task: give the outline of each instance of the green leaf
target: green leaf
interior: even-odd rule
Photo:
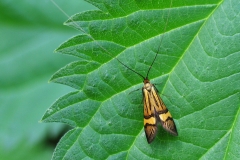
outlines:
[[[240,159],[240,141],[237,137],[240,127],[239,93],[240,89],[240,16],[239,12],[240,4],[238,0],[229,0],[221,1],[217,0],[199,1],[173,1],[170,9],[170,1],[146,1],[142,2],[128,1],[107,1],[87,0],[92,4],[99,8],[99,10],[88,11],[74,15],[65,24],[75,28],[82,33],[62,44],[56,51],[60,53],[76,56],[79,60],[68,65],[60,70],[52,77],[51,81],[68,85],[78,90],[60,98],[50,107],[42,118],[43,122],[62,122],[70,125],[75,128],[68,132],[60,141],[54,153],[53,159],[81,159],[85,158],[100,159],[180,159],[231,159]],[[160,44],[160,51],[149,75],[150,80],[156,85],[175,121],[179,135],[178,137],[171,136],[159,126],[159,131],[153,143],[147,144],[143,127],[143,111],[141,89],[143,85],[141,77],[131,71],[118,62],[116,58],[135,71],[145,76]],[[163,31],[168,18],[168,24],[165,32]]]

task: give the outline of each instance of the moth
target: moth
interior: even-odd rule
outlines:
[[[127,68],[138,75],[143,78],[143,81],[144,85],[142,88],[143,99],[144,107],[143,111],[144,119],[144,128],[146,136],[148,143],[152,142],[156,136],[158,129],[157,125],[160,123],[165,130],[171,134],[175,136],[177,136],[178,135],[175,123],[171,115],[160,96],[159,96],[157,88],[152,83],[151,85],[149,78],[148,80],[148,76],[152,66],[154,63],[160,50],[161,43],[163,39],[163,37],[162,37],[159,44],[158,50],[148,70],[147,75],[146,77],[137,72],[126,65],[116,57],[112,57],[114,58],[120,63]],[[88,34],[78,25],[79,29],[93,40],[95,41],[95,39]],[[101,46],[100,44],[96,43],[97,45],[105,51],[111,56],[111,53]],[[65,15],[66,13],[53,1],[55,0],[51,0]],[[168,11],[168,15],[166,23],[163,34],[164,37],[164,35],[168,21],[169,13]],[[172,2],[171,0],[170,8],[171,8]],[[71,22],[75,23],[73,20]],[[69,16],[67,17],[71,19]]]
[[[143,111],[144,115],[144,128],[146,137],[149,144],[153,141],[156,136],[158,130],[157,126],[159,122],[165,130],[171,134],[175,136],[178,136],[178,134],[175,123],[170,112],[168,110],[166,106],[161,98],[158,93],[158,91],[154,84],[150,83],[150,81],[148,77],[151,67],[155,60],[157,56],[157,53],[151,65],[148,70],[147,75],[146,77],[145,77],[139,73],[133,70],[121,62],[120,63],[129,69],[143,78],[144,87],[143,85],[142,90],[144,109]]]
[[[159,122],[165,130],[176,137],[178,134],[174,121],[171,115],[160,96],[159,97],[158,91],[154,84],[150,83],[150,80],[148,79],[148,75],[150,71],[151,67],[155,60],[157,56],[157,53],[151,65],[148,70],[147,75],[146,77],[135,71],[124,64],[120,61],[121,64],[128,68],[128,69],[142,77],[143,79],[144,86],[142,87],[142,91],[144,107],[144,128],[146,136],[148,143],[152,142],[156,136],[158,130],[157,126]]]
[[[147,77],[144,80],[144,85],[142,89],[143,98],[144,106],[144,128],[146,136],[148,143],[152,142],[156,136],[158,128],[157,127],[157,123],[160,122],[160,123],[164,129],[173,135],[176,136],[178,135],[176,127],[172,117],[170,113],[164,103],[160,97],[156,88],[153,83],[152,85]]]
[[[121,64],[133,72],[137,74],[141,77],[143,78],[144,87],[143,85],[142,90],[142,91],[144,107],[144,127],[145,133],[148,143],[152,142],[156,136],[158,130],[157,126],[159,122],[165,130],[171,134],[178,137],[178,133],[173,119],[171,115],[160,96],[159,96],[157,88],[152,84],[148,78],[148,76],[152,66],[154,63],[160,50],[160,46],[163,39],[163,36],[162,38],[159,45],[158,50],[148,70],[147,75],[146,77],[145,77],[139,73],[122,63],[121,61],[117,59]],[[163,35],[165,32],[168,21],[168,17],[167,20],[164,30]],[[171,9],[172,1],[171,3],[170,7]],[[168,15],[169,17],[169,12]]]

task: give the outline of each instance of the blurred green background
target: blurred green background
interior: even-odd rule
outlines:
[[[14,159],[39,160],[51,159],[56,144],[59,139],[69,128],[62,124],[53,124],[39,123],[39,121],[46,110],[58,98],[73,90],[72,88],[60,84],[48,83],[48,81],[53,74],[62,67],[76,59],[76,58],[64,55],[57,54],[53,52],[59,45],[71,37],[79,33],[79,32],[62,24],[68,18],[49,0],[42,0],[38,1],[26,0],[19,1],[1,0],[0,5],[0,82],[0,159],[6,159],[10,160]],[[68,15],[72,15],[81,11],[94,9],[91,5],[85,2],[78,0],[54,0]]]

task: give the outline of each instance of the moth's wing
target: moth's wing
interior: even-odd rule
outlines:
[[[143,94],[144,110],[144,127],[145,133],[148,143],[151,143],[154,139],[157,133],[157,119],[156,119],[154,107],[152,106],[151,99],[151,95],[147,90],[143,88],[142,90]]]
[[[153,96],[156,103],[155,107],[154,105],[156,112],[156,116],[159,118],[157,118],[160,122],[163,128],[171,134],[175,136],[179,135],[178,134],[177,131],[176,126],[172,117],[170,113],[166,107],[164,103],[158,94],[158,92],[154,85],[153,86]]]

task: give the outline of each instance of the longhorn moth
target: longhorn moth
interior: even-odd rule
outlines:
[[[108,51],[104,48],[96,41],[98,46],[102,49],[112,57],[114,58],[121,64],[125,67],[141,77],[143,80],[144,85],[143,85],[142,89],[144,108],[144,128],[146,136],[148,143],[152,142],[156,136],[158,128],[157,129],[157,124],[160,123],[165,130],[171,134],[175,136],[177,136],[178,135],[176,127],[173,119],[171,115],[160,96],[159,95],[157,90],[154,84],[150,83],[148,76],[153,65],[156,59],[159,52],[160,52],[160,48],[166,29],[170,12],[170,9],[172,5],[172,0],[170,6],[170,7],[168,12],[166,24],[164,28],[163,36],[162,36],[159,44],[158,49],[151,64],[148,69],[146,76],[144,76],[132,69],[126,65],[116,57],[113,57],[109,51]],[[75,24],[75,22],[53,1],[55,0],[51,0],[54,5],[58,7],[74,24],[78,26],[81,31],[87,35],[93,40],[95,41],[95,39],[89,34],[84,31],[79,25]]]

